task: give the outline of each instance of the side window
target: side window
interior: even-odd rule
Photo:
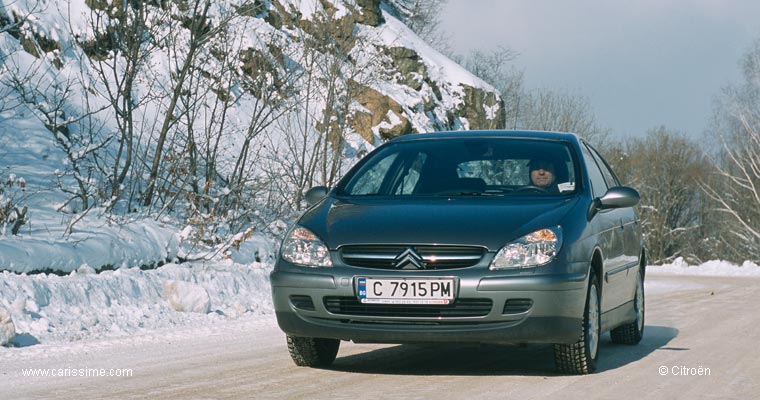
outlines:
[[[585,145],[581,146],[584,159],[589,176],[589,178],[592,188],[592,193],[594,197],[602,197],[608,188],[605,179],[596,162],[593,156]]]
[[[606,182],[608,187],[621,186],[618,180],[606,162],[598,153],[592,146],[588,146],[602,173]]]

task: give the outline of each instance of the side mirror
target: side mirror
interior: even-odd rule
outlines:
[[[639,203],[640,199],[640,194],[634,188],[623,186],[618,186],[609,189],[599,200],[600,200],[601,209],[632,207]]]
[[[329,190],[326,186],[317,186],[310,189],[306,192],[304,197],[309,207],[314,205],[326,196]]]
[[[625,186],[618,186],[609,189],[602,197],[594,199],[589,207],[587,218],[590,221],[599,210],[617,208],[632,207],[639,203],[640,199],[640,194],[633,188]]]

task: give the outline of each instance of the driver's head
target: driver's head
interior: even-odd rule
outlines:
[[[530,173],[531,184],[538,187],[545,188],[551,186],[555,180],[555,167],[552,161],[545,159],[534,159],[528,164]]]

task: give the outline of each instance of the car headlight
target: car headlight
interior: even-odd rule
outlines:
[[[491,270],[515,268],[528,268],[544,265],[552,261],[559,251],[562,244],[562,229],[558,226],[550,228],[541,229],[524,236],[504,246],[495,256],[490,266]]]
[[[281,254],[284,259],[296,265],[316,268],[317,267],[331,267],[333,266],[327,246],[312,232],[305,228],[298,226],[291,230],[283,242],[282,247]]]

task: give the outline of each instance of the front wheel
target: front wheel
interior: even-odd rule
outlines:
[[[634,306],[636,314],[636,320],[630,323],[618,327],[610,331],[612,342],[618,344],[635,345],[639,343],[643,337],[645,310],[643,273],[640,271],[638,275],[635,295],[634,300]]]
[[[568,345],[564,344],[554,344],[555,364],[560,372],[574,374],[589,374],[596,370],[598,355],[598,351],[600,336],[600,297],[596,275],[592,269],[590,274],[583,319],[583,324],[580,336],[577,342]]]
[[[332,364],[336,357],[340,346],[340,340],[334,339],[314,338],[293,336],[287,335],[288,350],[294,363],[299,366],[316,367],[326,367]]]

